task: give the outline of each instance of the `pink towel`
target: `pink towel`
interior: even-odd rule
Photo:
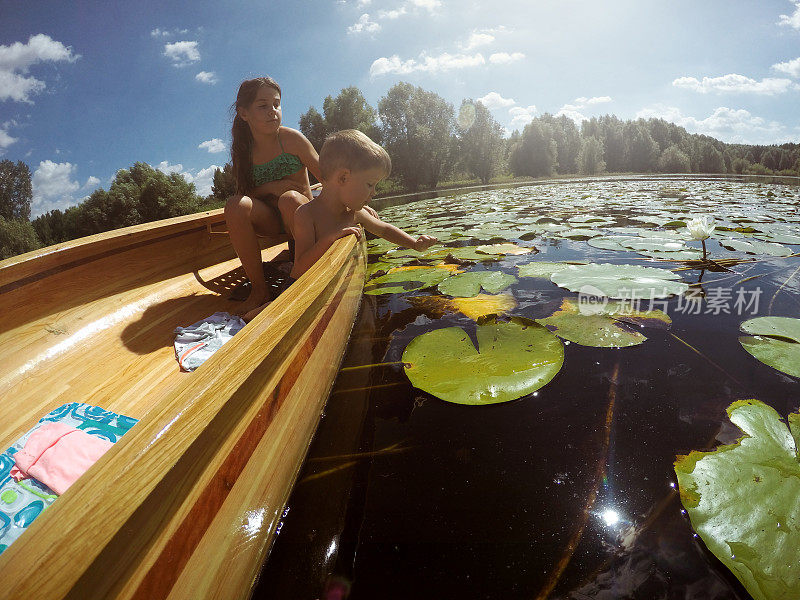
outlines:
[[[18,481],[27,477],[36,478],[58,494],[62,494],[93,464],[113,445],[111,442],[88,434],[64,423],[56,422],[47,422],[32,433],[22,449],[14,455],[16,466],[11,473],[12,477]]]

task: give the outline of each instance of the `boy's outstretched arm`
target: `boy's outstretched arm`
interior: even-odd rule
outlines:
[[[438,241],[434,236],[422,235],[416,238],[395,226],[385,222],[366,211],[362,209],[356,213],[356,220],[363,225],[365,229],[378,236],[400,246],[414,249],[419,251],[423,251]]]
[[[294,220],[295,254],[293,267],[289,277],[297,278],[310,268],[323,255],[336,239],[350,235],[355,235],[359,239],[362,233],[359,227],[348,227],[334,232],[318,240],[315,239],[315,230],[311,207],[307,204],[298,208],[295,213]]]

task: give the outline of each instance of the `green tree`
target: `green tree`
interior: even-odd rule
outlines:
[[[549,124],[539,119],[534,119],[523,130],[520,142],[512,152],[510,160],[512,170],[516,175],[539,176],[549,176],[555,173],[557,162],[557,144],[553,137],[551,128]]]
[[[656,169],[659,152],[658,144],[653,139],[650,135],[644,122],[642,121],[626,123],[623,130],[623,136],[625,147],[626,164],[629,169],[638,173],[651,172]]]
[[[29,221],[22,219],[6,219],[0,216],[0,260],[31,251],[41,247],[33,226]]]
[[[312,105],[306,113],[301,115],[299,122],[300,129],[319,152],[325,139],[329,134],[346,129],[359,129],[377,143],[381,142],[380,136],[381,132],[377,124],[377,115],[375,109],[368,104],[361,91],[355,85],[347,88],[342,89],[336,97],[327,96],[323,102],[323,116]]]
[[[7,220],[16,219],[29,220],[30,216],[32,197],[31,175],[29,167],[21,161],[14,163],[9,160],[1,160],[0,165],[0,217]]]
[[[462,164],[473,176],[477,177],[485,184],[500,171],[504,157],[505,142],[503,138],[504,129],[492,116],[488,109],[479,102],[475,103],[471,100],[463,100],[460,110],[456,128],[459,152]]]
[[[232,170],[232,164],[229,162],[224,165],[223,169],[216,168],[213,176],[213,180],[211,192],[211,196],[217,200],[224,201],[231,196],[235,194],[235,185],[234,176]]]
[[[583,140],[577,159],[577,166],[579,174],[588,175],[602,173],[605,169],[605,163],[603,159],[603,147],[600,141],[594,137],[588,137]]]
[[[392,87],[380,101],[378,109],[382,125],[383,142],[392,159],[394,172],[409,190],[416,191],[422,184],[434,188],[452,160],[452,142],[454,126],[454,107],[435,93],[401,82]]]
[[[658,160],[658,171],[664,173],[687,173],[691,172],[691,164],[689,156],[675,145],[671,145],[662,152]]]
[[[725,165],[722,153],[709,141],[704,141],[700,146],[699,171],[705,173],[725,173]]]
[[[558,161],[557,169],[559,173],[576,173],[579,171],[578,162],[578,156],[582,147],[582,140],[580,131],[572,119],[564,115],[558,117],[554,117],[548,113],[539,118],[543,122],[549,125],[554,139],[556,143],[556,153]]]

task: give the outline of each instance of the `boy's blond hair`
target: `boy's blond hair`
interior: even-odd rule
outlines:
[[[386,150],[374,142],[366,135],[360,131],[353,129],[339,131],[330,135],[326,138],[319,155],[320,168],[323,179],[330,179],[338,169],[348,169],[352,171],[361,171],[376,168],[383,169],[385,178],[391,171],[391,160]]]

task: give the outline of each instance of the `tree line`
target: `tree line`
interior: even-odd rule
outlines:
[[[356,86],[345,88],[335,97],[325,97],[321,112],[312,106],[300,116],[299,127],[319,152],[327,134],[343,129],[357,128],[388,149],[394,170],[378,191],[402,193],[435,188],[445,181],[488,183],[501,178],[553,176],[557,174],[646,173],[715,173],[800,175],[800,144],[762,146],[725,143],[708,136],[688,133],[684,128],[661,119],[621,120],[612,114],[583,121],[580,126],[566,116],[542,115],[509,136],[482,103],[465,98],[458,109],[435,93],[402,81],[391,88],[373,109]],[[230,163],[214,172],[211,194],[204,199],[178,174],[167,175],[140,161],[129,169],[118,172],[108,191],[99,188],[77,206],[50,211],[30,221],[32,193],[30,169],[24,163],[1,160],[0,165],[0,259],[45,246],[104,231],[218,207],[234,192],[233,175]]]

